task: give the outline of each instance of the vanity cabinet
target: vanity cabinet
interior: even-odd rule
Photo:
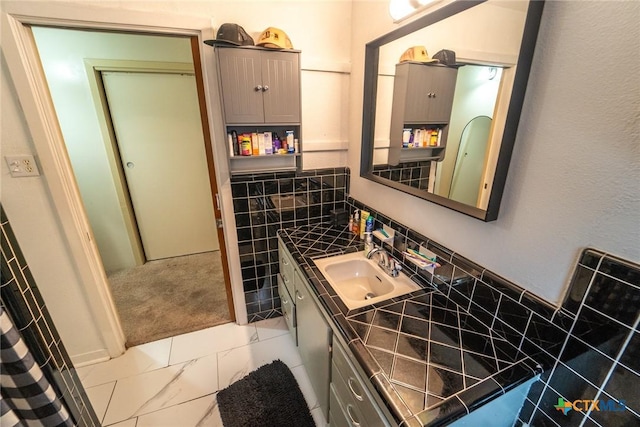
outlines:
[[[444,156],[445,148],[457,77],[457,69],[441,65],[414,63],[407,63],[396,64],[394,82],[393,99],[390,132],[389,164],[395,165],[402,162],[428,160],[441,160]],[[410,135],[414,140],[407,141]],[[409,134],[405,129],[411,129]],[[429,136],[425,138],[427,131]],[[420,137],[420,141],[415,140]]]
[[[296,305],[295,300],[296,290],[294,280],[294,262],[291,256],[283,244],[279,242],[278,254],[279,256],[279,272],[277,276],[278,284],[278,288],[283,316],[291,334],[292,338],[296,344],[298,344],[297,337]]]
[[[279,253],[279,262],[278,287],[283,315],[293,338],[296,343],[305,368],[325,418],[328,419],[329,405],[329,388],[332,338],[332,331],[322,313],[319,301],[300,271],[299,267],[282,242],[279,240],[278,255]]]
[[[380,412],[372,396],[357,372],[356,368],[349,359],[346,351],[336,339],[334,342],[331,369],[330,402],[330,427],[355,427],[362,426],[375,427],[390,426],[385,417]]]
[[[317,301],[313,293],[298,271],[294,271],[296,287],[296,306],[298,341],[298,349],[317,398],[325,418],[328,419],[329,405],[329,386],[331,354],[332,331],[325,320]]]
[[[229,154],[230,173],[234,174],[256,172],[295,170],[300,167],[301,129],[300,51],[290,50],[276,50],[250,46],[237,47],[229,46],[216,46],[216,55],[219,85],[222,103]],[[269,131],[274,137],[276,133],[280,140],[286,139],[286,131],[293,131],[294,139],[298,139],[298,148],[295,153],[269,154],[251,149],[249,154],[243,155],[232,135],[254,135],[261,138]]]

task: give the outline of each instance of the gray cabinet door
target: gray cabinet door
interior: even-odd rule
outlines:
[[[295,52],[268,51],[234,48],[218,48],[219,71],[226,124],[268,124],[273,123],[290,124],[300,123],[300,82],[299,53]]]
[[[300,82],[299,59],[298,53],[290,52],[262,52],[262,72],[264,111],[264,118],[266,123],[296,123],[300,122]]]
[[[298,348],[307,373],[325,418],[328,419],[330,370],[331,356],[330,350],[332,334],[330,327],[328,326],[308,289],[306,284],[296,270],[294,274],[296,285],[296,305]]]
[[[455,89],[457,74],[457,69],[442,67],[432,67],[432,92],[431,102],[429,108],[429,116],[431,121],[439,123],[448,123],[450,119]]]
[[[394,95],[400,103],[404,97],[404,123],[419,123],[424,124],[429,123],[444,124],[449,122],[455,88],[457,69],[445,67],[440,67],[417,64],[399,64],[396,69],[396,77],[399,83],[399,92]]]
[[[262,66],[260,52],[257,50],[224,48],[217,49],[219,65],[220,78],[225,116],[225,121],[230,124],[249,123],[264,123],[262,80],[261,70]]]

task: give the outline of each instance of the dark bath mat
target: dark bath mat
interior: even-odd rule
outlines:
[[[257,426],[266,427],[316,427],[304,397],[294,376],[284,362],[276,360],[270,364],[264,365],[226,388],[218,392],[217,400],[221,417],[225,427],[253,427]]]

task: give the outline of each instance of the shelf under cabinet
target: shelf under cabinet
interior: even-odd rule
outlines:
[[[445,146],[432,146],[430,147],[420,147],[395,148],[390,149],[389,164],[395,164],[420,161],[439,160],[444,157]]]
[[[230,163],[230,172],[232,175],[237,174],[258,173],[284,171],[294,171],[298,169],[298,160],[301,156],[300,152],[293,154],[281,154],[250,156],[233,156],[229,157]]]

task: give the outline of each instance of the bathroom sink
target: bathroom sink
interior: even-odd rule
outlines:
[[[315,264],[344,303],[349,309],[353,309],[376,303],[421,289],[421,287],[400,271],[399,277],[392,277],[386,274],[377,264],[377,259],[366,259],[364,252],[357,252],[314,260]]]

